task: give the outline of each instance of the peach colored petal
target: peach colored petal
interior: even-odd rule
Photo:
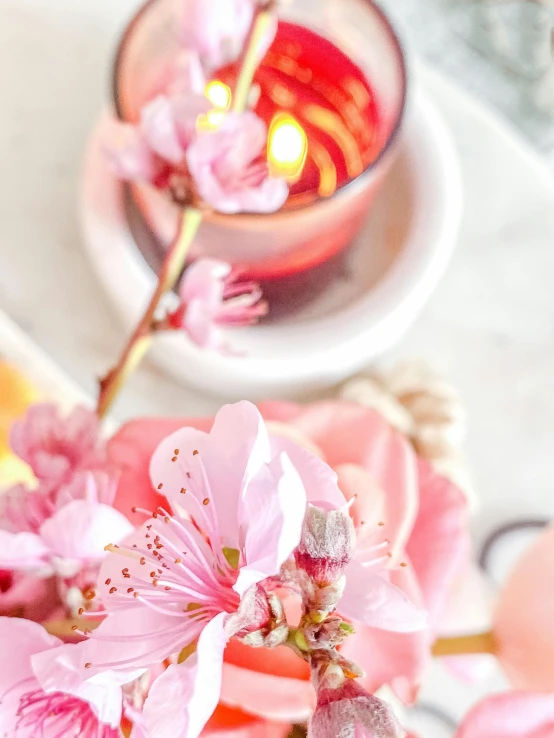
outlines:
[[[468,510],[466,497],[450,481],[436,474],[425,460],[418,460],[420,506],[418,515],[406,549],[416,573],[426,607],[429,611],[431,626],[438,626],[450,591],[457,576],[461,573],[469,559],[470,545],[468,526]]]
[[[463,721],[456,734],[456,738],[550,738],[554,733],[554,694],[538,694],[523,692],[507,692],[491,696],[485,699],[472,709]]]
[[[511,683],[517,688],[542,692],[554,691],[554,599],[550,588],[554,578],[554,525],[542,534],[519,561],[500,594],[495,618],[494,631],[498,644],[497,656]]]
[[[224,662],[221,701],[228,706],[237,707],[253,715],[270,720],[283,721],[294,723],[304,721],[308,719],[315,705],[315,693],[310,682],[281,676],[277,677],[271,674],[256,672],[241,668]]]
[[[334,468],[342,464],[358,464],[371,473],[377,485],[386,490],[386,509],[387,537],[391,540],[393,555],[397,558],[403,549],[410,534],[417,514],[418,494],[416,457],[406,440],[386,423],[375,411],[347,402],[326,401],[302,407],[286,403],[261,403],[260,409],[265,418],[288,422],[313,440],[321,449],[327,462]]]
[[[290,731],[292,726],[286,723],[276,723],[258,719],[239,710],[230,708],[220,703],[203,731],[202,736],[213,738],[285,738]]]

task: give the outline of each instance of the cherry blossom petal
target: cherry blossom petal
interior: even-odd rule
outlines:
[[[515,691],[491,696],[486,698],[470,711],[463,721],[456,734],[456,738],[550,738],[554,731],[554,695]]]
[[[425,604],[430,614],[430,624],[435,628],[440,624],[448,595],[457,577],[469,560],[470,550],[470,542],[468,526],[468,505],[464,494],[448,480],[435,473],[425,460],[419,460],[418,467],[419,471],[420,507],[406,550],[416,573]]]
[[[340,602],[339,607],[341,614],[355,623],[391,631],[402,632],[411,632],[423,629],[427,624],[427,612],[415,606],[403,591],[389,582],[383,577],[372,573],[354,559],[348,563],[345,571],[346,579],[346,588]]]
[[[358,663],[365,670],[365,675],[360,681],[368,691],[375,692],[385,684],[391,684],[395,692],[403,702],[411,703],[415,698],[421,675],[429,658],[429,642],[425,631],[418,631],[411,633],[400,633],[356,625],[356,632],[346,640],[341,650],[342,654]]]
[[[10,734],[15,730],[16,715],[20,699],[22,695],[38,686],[31,667],[31,656],[35,653],[48,650],[61,643],[58,639],[50,635],[38,624],[19,618],[0,617],[0,651],[1,655],[0,682],[0,725],[3,733]]]
[[[113,727],[120,726],[122,712],[122,696],[121,685],[140,675],[142,671],[132,673],[126,672],[124,676],[107,670],[88,679],[83,678],[83,662],[86,641],[83,643],[62,645],[52,650],[35,653],[31,659],[33,672],[43,690],[48,693],[61,692],[75,697],[88,703],[99,720]]]
[[[269,438],[262,418],[255,406],[247,402],[240,402],[233,405],[226,405],[219,411],[209,435],[187,428],[178,431],[163,441],[153,455],[150,468],[152,483],[167,495],[183,506],[187,505],[187,494],[180,495],[181,488],[196,494],[187,476],[187,472],[196,479],[206,477],[208,481],[223,539],[234,547],[238,547],[237,514],[239,495],[258,472],[262,465],[270,460]],[[175,456],[175,450],[179,451],[175,462],[169,463]]]
[[[285,452],[288,456],[301,477],[306,493],[306,500],[314,504],[326,503],[332,507],[341,507],[347,502],[339,487],[336,472],[324,461],[312,452],[288,438],[276,435],[270,435],[272,452]]]
[[[185,150],[180,141],[172,103],[166,95],[158,95],[142,108],[141,113],[140,129],[151,149],[161,157],[173,164],[179,164],[184,157]]]
[[[130,534],[135,529],[124,516],[112,507],[83,500],[75,500],[62,508],[41,526],[40,535],[45,545],[61,559],[92,561],[105,557],[105,546],[112,543],[117,543]]]
[[[31,533],[11,533],[0,529],[0,568],[18,570],[43,568],[48,566],[48,560],[51,553],[50,549],[44,542],[39,535]]]
[[[267,130],[264,122],[252,112],[227,114],[218,129],[199,135],[187,149],[187,163],[201,197],[216,210],[226,213],[251,212],[274,212],[282,206],[288,197],[288,185],[284,179],[270,177],[266,165],[255,162],[266,145]]]
[[[151,457],[161,441],[185,426],[208,432],[213,423],[213,418],[193,419],[163,418],[146,418],[132,421],[122,426],[108,443],[108,455],[110,460],[121,473],[114,502],[115,508],[129,517],[133,506],[137,506],[153,510],[159,505],[164,491],[159,492],[150,480],[149,469]]]
[[[241,667],[224,662],[221,700],[227,705],[240,708],[248,713],[270,720],[285,721],[296,723],[305,722],[311,714],[315,705],[315,693],[310,681],[280,675],[278,676]]]
[[[290,556],[299,543],[306,509],[306,494],[301,478],[287,455],[281,454],[269,464],[263,467],[246,488],[239,503],[239,527],[246,531],[244,551],[247,564],[241,567],[234,589],[241,595],[252,585],[278,573],[282,565]]]
[[[239,54],[251,23],[254,5],[252,0],[186,0],[181,4],[182,10],[180,18],[179,36],[184,46],[195,49],[201,56],[205,64],[212,70],[236,60]]]
[[[65,678],[70,686],[78,676],[79,681],[102,685],[125,684],[142,675],[147,669],[160,663],[171,654],[178,653],[191,639],[183,641],[181,621],[169,615],[163,615],[145,606],[112,612],[86,641],[75,644],[65,645],[51,652],[49,659],[40,664],[40,673],[37,662],[35,670],[44,689],[50,691]]]
[[[160,167],[159,161],[150,147],[143,133],[134,125],[114,120],[110,120],[103,143],[103,150],[110,166],[117,178],[128,181],[152,181],[156,176]]]
[[[160,738],[197,738],[215,709],[220,698],[223,654],[227,640],[224,628],[226,613],[219,613],[204,629],[198,641],[197,652],[182,664],[173,664],[156,680],[151,688],[144,707],[144,716],[148,734]]]
[[[224,293],[224,279],[229,276],[232,268],[229,264],[218,260],[207,258],[203,258],[196,261],[186,270],[184,279],[180,282],[180,296],[183,303],[187,304],[200,299],[203,303],[217,307],[222,302]]]
[[[304,407],[288,403],[273,402],[260,404],[260,409],[265,418],[290,423],[301,432],[306,435],[321,448],[327,463],[334,468],[341,464],[356,464],[362,466],[373,478],[377,487],[385,491],[386,507],[384,517],[387,538],[391,541],[394,561],[399,561],[416,519],[419,501],[417,459],[407,440],[399,433],[390,427],[378,413],[353,403],[329,401],[312,404]]]

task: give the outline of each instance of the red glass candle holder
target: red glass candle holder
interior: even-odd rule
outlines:
[[[302,272],[328,260],[351,243],[365,220],[369,205],[390,162],[406,103],[406,67],[400,43],[384,13],[370,0],[289,0],[279,4],[279,27],[275,41],[260,65],[255,81],[261,92],[255,111],[270,124],[282,113],[295,119],[307,134],[307,158],[301,174],[291,185],[289,198],[283,209],[274,214],[209,214],[201,227],[190,256],[212,256],[240,267],[248,276],[265,281]],[[136,122],[142,106],[163,90],[177,54],[182,50],[178,29],[181,0],[150,0],[139,11],[126,30],[117,53],[114,70],[114,106],[120,119]],[[148,232],[162,252],[176,236],[181,212],[168,195],[149,184],[129,184],[127,202],[139,232]],[[232,65],[218,71],[214,77],[232,86],[236,70]]]

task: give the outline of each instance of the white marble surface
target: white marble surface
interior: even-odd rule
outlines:
[[[453,131],[461,158],[466,191],[466,209],[459,246],[448,273],[423,314],[390,358],[423,356],[460,387],[470,414],[468,450],[484,505],[476,527],[477,537],[498,522],[523,515],[554,513],[554,382],[554,299],[552,289],[554,266],[554,185],[548,170],[505,129],[440,78],[422,70],[423,79]],[[114,360],[123,337],[82,251],[76,212],[77,187],[82,154],[92,122],[108,94],[108,60],[121,26],[138,1],[0,0],[0,167],[0,208],[2,263],[0,274],[0,305],[73,377],[92,393],[95,379]],[[146,413],[190,414],[212,410],[220,402],[186,390],[147,364],[133,380],[117,409],[122,417]]]

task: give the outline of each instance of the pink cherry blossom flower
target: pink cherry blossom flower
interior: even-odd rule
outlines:
[[[515,691],[490,696],[486,698],[471,710],[462,722],[456,734],[456,738],[550,738],[554,733],[554,695],[545,693],[537,693],[521,691]]]
[[[14,423],[11,430],[10,441],[13,451],[30,466],[37,479],[42,482],[56,483],[69,482],[78,471],[101,469],[106,465],[105,447],[100,437],[100,422],[92,411],[83,407],[77,407],[66,417],[62,416],[58,408],[52,404],[44,403],[33,405],[29,410],[25,418]]]
[[[104,471],[77,471],[71,479],[64,483],[54,482],[42,482],[37,489],[30,489],[24,485],[16,485],[2,493],[0,497],[0,529],[15,533],[29,532],[38,533],[43,523],[54,515],[60,509],[71,501],[88,499],[92,495],[95,501],[109,506],[113,503],[116,491],[116,481],[114,476]]]
[[[155,683],[145,706],[145,717],[152,737],[196,736],[216,706],[220,691],[223,651],[234,626],[245,629],[244,611],[238,619],[230,617],[239,611],[249,588],[278,573],[299,542],[306,504],[306,489],[312,487],[325,500],[338,494],[334,473],[305,451],[282,438],[273,448],[263,420],[254,406],[245,402],[224,407],[217,415],[210,434],[185,427],[162,441],[151,461],[152,483],[166,495],[171,510],[158,509],[152,518],[106,559],[100,572],[101,593],[109,615],[87,642],[63,649],[51,668],[62,669],[70,660],[83,679],[102,678],[103,671],[120,672],[122,681],[128,681],[128,671],[148,667],[182,650],[198,638],[197,657],[169,668]],[[255,607],[252,618],[260,611]]]
[[[64,616],[64,610],[56,590],[56,584],[54,580],[37,577],[30,574],[8,570],[0,570],[0,616],[22,617],[37,622],[42,622]]]
[[[265,152],[267,130],[263,121],[250,111],[240,114],[228,113],[217,130],[200,134],[187,149],[187,163],[199,193],[203,200],[219,212],[230,214],[244,212],[275,212],[284,204],[288,196],[288,185],[284,179],[270,177]]]
[[[468,554],[467,505],[463,495],[450,484],[430,472],[427,464],[420,463],[408,443],[375,412],[346,402],[323,402],[301,406],[293,403],[275,402],[260,404],[260,410],[267,423],[272,448],[286,450],[297,468],[304,468],[295,453],[304,452],[307,465],[319,467],[318,485],[309,485],[310,475],[301,473],[309,500],[318,505],[325,499],[331,507],[339,507],[352,500],[349,509],[356,529],[357,545],[364,549],[379,548],[365,551],[369,561],[386,556],[392,567],[381,572],[387,581],[402,589],[412,603],[430,612],[426,629],[409,632],[390,631],[355,623],[355,633],[344,642],[341,652],[358,663],[367,674],[360,682],[370,692],[391,681],[404,698],[409,699],[430,656],[430,646],[442,622],[446,597]],[[303,722],[312,714],[314,694],[304,665],[286,649],[255,652],[235,640],[225,654],[222,700],[255,715],[271,719]],[[135,504],[151,507],[158,505],[160,492],[150,482],[147,463],[161,439],[185,425],[209,431],[214,418],[142,418],[123,426],[109,444],[110,454],[122,472],[115,505],[123,512]],[[422,613],[412,606],[412,614],[422,621]],[[368,573],[376,574],[377,568],[367,567]]]
[[[209,111],[212,106],[204,94],[206,82],[197,54],[189,50],[181,52],[176,63],[172,81],[167,93],[161,93],[147,103],[142,109],[138,124],[111,120],[104,144],[104,151],[116,176],[123,180],[152,182],[157,187],[164,188],[175,184],[174,180],[187,179],[185,156],[187,148],[195,135],[196,125],[199,116]]]
[[[88,479],[87,499],[74,499],[57,509],[53,504],[50,508],[51,515],[43,519],[37,527],[36,532],[25,528],[21,531],[0,530],[0,568],[16,571],[36,571],[48,576],[54,572],[66,577],[74,575],[83,568],[96,566],[105,555],[104,547],[113,540],[118,541],[130,534],[134,528],[124,516],[112,507],[99,501],[95,477],[91,474]],[[28,492],[28,496],[32,501],[41,492]]]
[[[260,287],[255,282],[240,282],[229,264],[212,259],[200,259],[187,269],[180,285],[181,306],[168,318],[172,327],[184,329],[194,343],[204,348],[219,350],[226,348],[222,327],[236,327],[252,325],[267,312],[267,304],[263,301]]]
[[[0,618],[0,651],[2,655],[0,671],[0,724],[2,735],[24,738],[64,738],[71,735],[78,735],[82,738],[119,738],[119,725],[122,707],[121,691],[117,688],[112,691],[109,697],[104,689],[103,709],[100,714],[95,712],[96,704],[89,698],[92,693],[97,698],[99,692],[92,687],[76,696],[59,689],[44,691],[36,677],[33,668],[33,658],[44,657],[62,642],[48,634],[40,625],[18,618]]]
[[[349,736],[357,738],[404,738],[405,733],[391,709],[386,703],[365,691],[356,681],[342,677],[342,683],[339,687],[332,686],[332,680],[325,678],[318,690],[316,709],[309,724],[308,738],[337,738],[337,736]]]

